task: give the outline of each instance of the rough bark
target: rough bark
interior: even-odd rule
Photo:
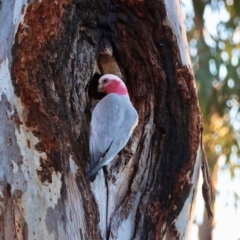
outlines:
[[[1,211],[0,220],[1,238],[8,239],[185,239],[188,231],[196,189],[200,163],[197,153],[200,141],[201,125],[201,116],[184,35],[184,28],[180,18],[177,1],[103,1],[58,0],[53,2],[46,0],[19,3],[12,1],[3,1],[1,11],[13,14],[8,24],[1,32],[11,29],[1,39],[4,43],[1,48],[1,65],[0,72],[3,84],[1,88],[0,115],[1,120],[0,133],[1,148],[0,153]],[[111,165],[100,171],[95,182],[91,184],[84,174],[89,165],[88,140],[90,115],[85,111],[90,99],[100,97],[96,92],[96,72],[101,74],[109,72],[120,75],[126,82],[132,102],[139,114],[140,121],[129,143],[119,154]],[[11,39],[14,39],[11,53]]]

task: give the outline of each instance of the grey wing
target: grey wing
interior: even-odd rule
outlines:
[[[138,115],[136,111],[132,105],[127,104],[121,104],[123,109],[121,113],[122,119],[121,123],[118,124],[117,131],[114,136],[112,143],[105,155],[101,158],[100,162],[96,168],[96,169],[109,163],[120,150],[122,150],[127,143],[132,134],[132,133],[138,122]]]
[[[91,157],[91,169],[97,164],[103,155],[104,155],[111,145],[114,138],[122,124],[124,120],[121,114],[121,100],[118,96],[110,94],[101,100],[94,109],[92,116],[91,125],[90,140],[89,144]]]

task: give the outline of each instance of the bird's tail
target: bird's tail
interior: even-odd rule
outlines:
[[[91,182],[95,182],[94,181],[96,177],[98,172],[91,171],[93,170],[91,168],[89,171],[88,170],[86,174],[87,176]]]
[[[93,182],[95,179],[98,172],[102,167],[106,165],[110,162],[112,161],[113,157],[109,158],[107,161],[103,158],[101,158],[99,162],[98,162],[93,166],[91,165],[90,169],[87,173],[87,175],[91,182]]]
[[[97,162],[94,166],[91,165],[90,169],[87,173],[87,175],[91,182],[92,182],[94,181],[96,177],[98,172],[105,164],[103,164],[104,162],[100,160],[101,161]]]

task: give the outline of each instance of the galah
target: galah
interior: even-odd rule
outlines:
[[[104,166],[111,162],[119,152],[127,143],[138,123],[138,115],[130,100],[127,89],[123,81],[115,75],[111,74],[105,74],[98,81],[98,90],[103,92],[107,95],[100,101],[99,101],[93,110],[91,119],[90,134],[89,145],[91,158],[90,169],[87,174],[91,181],[94,181],[98,171]]]

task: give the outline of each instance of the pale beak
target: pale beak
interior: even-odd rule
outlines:
[[[102,84],[99,84],[98,87],[98,92],[103,92],[103,88]]]

